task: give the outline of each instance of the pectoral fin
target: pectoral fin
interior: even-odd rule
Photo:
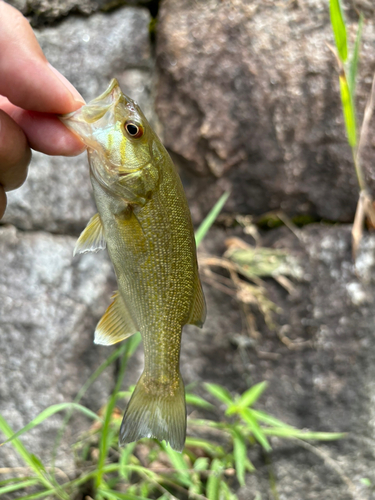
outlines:
[[[190,318],[189,319],[188,324],[192,324],[201,328],[203,326],[206,316],[206,306],[202,288],[200,280],[198,274],[196,275],[195,290],[195,296]]]
[[[96,327],[95,334],[94,343],[104,345],[111,345],[127,338],[138,331],[121,296],[117,290],[112,297],[113,301],[108,308]]]
[[[77,241],[73,254],[73,256],[79,253],[96,252],[100,250],[105,249],[106,243],[104,239],[102,222],[98,213],[92,217],[84,230]]]

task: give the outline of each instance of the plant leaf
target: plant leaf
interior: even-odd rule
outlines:
[[[200,225],[195,234],[196,245],[199,246],[199,245],[218,216],[222,209],[230,194],[230,192],[228,191],[222,195]]]
[[[241,432],[236,429],[232,429],[233,445],[233,452],[236,471],[237,477],[239,482],[241,486],[245,486],[245,470],[247,455],[247,448],[246,444],[245,439]]]
[[[296,438],[306,440],[311,440],[328,441],[340,439],[346,437],[346,433],[315,432],[299,430],[300,429],[280,428],[263,428],[262,430],[264,435],[276,436],[288,439],[289,438]]]
[[[347,52],[348,54],[347,45],[347,39],[346,28],[342,11],[340,0],[330,0],[330,13],[331,23],[334,35],[335,41],[341,61],[345,62],[347,59]]]
[[[208,458],[206,457],[198,457],[194,463],[194,470],[199,471],[204,471],[208,469]]]
[[[210,383],[205,383],[204,385],[207,391],[209,392],[215,397],[224,403],[228,405],[230,405],[233,401],[233,399],[228,390],[221,386],[216,384]]]
[[[138,332],[127,340],[120,348],[120,354],[121,358],[120,367],[115,386],[107,405],[106,408],[100,435],[99,446],[99,457],[97,465],[97,473],[95,478],[95,482],[97,489],[102,487],[105,464],[113,433],[110,426],[113,412],[126,369],[128,360],[132,355],[138,346],[141,340],[140,333]]]
[[[44,474],[40,471],[40,467],[36,465],[32,455],[18,438],[14,438],[15,434],[11,427],[9,425],[7,421],[0,415],[0,431],[6,436],[13,440],[12,445],[16,451],[22,458],[27,465],[32,468],[35,474],[39,479],[40,484],[44,486],[47,490],[51,488],[51,484]],[[52,487],[51,491],[56,491]],[[46,492],[42,492],[41,495],[44,493]]]
[[[262,411],[258,410],[250,409],[251,413],[257,420],[273,426],[292,429],[294,430],[295,428],[268,414]]]
[[[205,439],[201,438],[189,437],[189,435],[186,439],[186,446],[189,447],[195,448],[199,448],[204,451],[208,454],[212,456],[215,456],[223,454],[224,452],[223,448],[221,446],[214,444],[209,441]]]
[[[46,472],[46,470],[43,464],[39,458],[36,455],[32,454],[31,455],[31,459],[36,468],[42,473],[45,474]]]
[[[201,407],[207,409],[213,409],[214,407],[213,405],[204,399],[197,395],[189,393],[186,393],[186,403],[194,406]]]
[[[248,425],[249,430],[253,435],[255,439],[259,442],[266,451],[271,451],[272,449],[266,437],[263,429],[259,425],[256,419],[252,413],[249,409],[243,409],[239,411],[242,418]]]
[[[357,142],[356,123],[355,113],[354,106],[354,102],[350,90],[346,76],[344,70],[342,69],[339,76],[340,90],[344,117],[348,139],[349,144],[353,148],[355,147]]]
[[[87,408],[81,405],[74,403],[62,403],[60,404],[52,405],[42,412],[35,418],[24,427],[18,431],[10,437],[4,442],[0,444],[2,446],[10,442],[40,424],[45,420],[56,413],[65,410],[75,409],[75,410],[79,411],[87,416],[92,419],[101,421],[101,418],[96,414]],[[1,425],[0,426],[0,430],[2,430]]]
[[[11,492],[16,491],[27,488],[32,486],[36,486],[39,482],[38,479],[29,479],[24,481],[20,481],[15,484],[10,484],[6,486],[2,487],[0,487],[0,496]]]
[[[120,475],[126,479],[128,482],[131,471],[127,466],[129,462],[130,457],[136,445],[136,442],[127,444],[123,449],[122,448],[119,464],[120,464]]]
[[[237,403],[238,406],[247,407],[251,406],[256,402],[267,387],[267,383],[268,382],[264,381],[262,382],[257,384],[253,386],[243,393],[238,400]]]
[[[211,468],[211,473],[208,478],[207,482],[206,493],[208,500],[219,500],[220,482],[221,472],[223,468],[221,461],[216,458],[212,461]]]
[[[179,453],[175,451],[168,445],[164,443],[160,443],[160,446],[163,450],[167,454],[170,461],[176,472],[177,476],[183,485],[188,486],[192,486],[193,484],[189,473],[187,464],[184,459],[183,454]]]

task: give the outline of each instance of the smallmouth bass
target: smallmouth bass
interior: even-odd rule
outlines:
[[[143,340],[145,356],[144,370],[126,409],[120,430],[120,444],[128,443],[144,437],[152,437],[169,442],[173,450],[182,451],[186,435],[186,411],[184,386],[179,367],[182,325],[191,324],[202,327],[206,313],[205,302],[198,273],[195,242],[191,216],[181,182],[170,157],[136,103],[122,93],[115,78],[104,93],[75,112],[61,117],[62,122],[80,137],[87,146],[91,180],[98,212],[89,222],[77,241],[75,254],[107,248],[118,281],[118,290],[112,297],[113,301],[98,324],[95,333],[95,343],[109,345],[124,340],[139,330]]]

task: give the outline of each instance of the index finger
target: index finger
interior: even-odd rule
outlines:
[[[24,109],[48,113],[63,114],[68,113],[77,109],[84,104],[84,100],[69,82],[56,70],[48,63],[28,22],[21,13],[11,6],[0,0],[0,20],[3,20],[0,32],[0,95],[6,96],[14,105]]]

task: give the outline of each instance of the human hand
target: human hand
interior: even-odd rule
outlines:
[[[6,192],[17,188],[25,181],[31,156],[31,148],[46,154],[71,156],[81,153],[85,148],[81,141],[60,122],[56,115],[72,112],[84,104],[84,100],[70,83],[54,68],[47,61],[27,20],[14,8],[0,0],[0,166],[0,220],[4,213],[6,205]]]

